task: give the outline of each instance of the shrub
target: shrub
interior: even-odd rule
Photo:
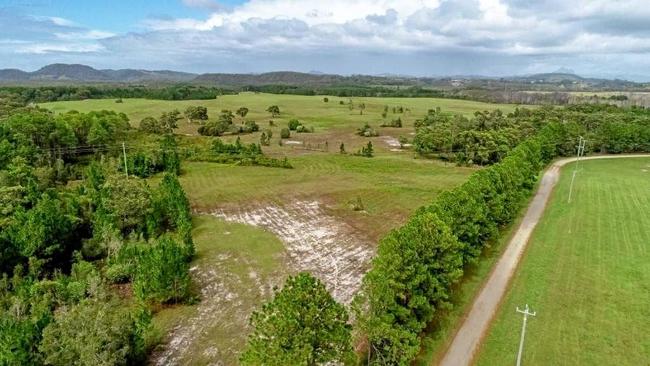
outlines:
[[[380,127],[392,127],[401,128],[402,126],[402,124],[401,117],[397,117],[399,118],[394,119],[390,122],[385,122],[380,125]]]
[[[301,124],[297,119],[292,119],[288,122],[288,126],[289,130],[293,131],[297,129]]]
[[[324,97],[323,100],[325,103],[329,102],[329,99],[326,97]]]
[[[248,121],[245,121],[243,130],[242,132],[250,133],[251,132],[255,132],[259,131],[259,126],[255,121],[251,120],[246,120]]]
[[[371,141],[369,141],[366,146],[364,146],[354,155],[365,157],[369,157],[367,158],[373,157],[374,149]]]
[[[357,135],[367,137],[372,137],[379,136],[379,132],[374,129],[367,123],[365,123],[362,127],[357,130]]]
[[[290,130],[287,128],[283,128],[281,131],[280,137],[283,139],[291,138],[290,137]]]
[[[296,128],[296,132],[299,133],[313,133],[314,131],[313,125],[312,127],[308,127],[303,125],[300,125]]]

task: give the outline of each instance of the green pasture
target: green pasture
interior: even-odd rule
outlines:
[[[523,317],[514,310],[528,303],[537,316],[529,319],[522,364],[529,365],[647,365],[650,358],[650,338],[648,334],[650,315],[650,158],[634,158],[630,159],[595,160],[581,162],[574,186],[572,203],[567,202],[573,164],[566,166],[543,218],[537,226],[508,293],[483,344],[478,357],[478,365],[510,365],[515,363]]]

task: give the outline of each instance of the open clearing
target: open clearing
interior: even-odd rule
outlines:
[[[566,166],[545,213],[536,228],[508,292],[478,355],[477,364],[482,365],[502,365],[515,363],[522,318],[514,309],[528,303],[538,315],[528,322],[523,362],[528,365],[647,365],[650,358],[650,339],[647,335],[647,326],[650,322],[648,307],[650,300],[650,210],[650,158],[590,160],[582,162],[575,182],[572,203],[568,204],[567,199],[573,165]]]

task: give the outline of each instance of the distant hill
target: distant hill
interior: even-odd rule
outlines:
[[[21,70],[15,69],[1,69],[0,72],[0,80],[11,80],[20,81],[27,80],[30,74],[26,72]]]
[[[0,84],[6,84],[95,83],[149,83],[160,84],[181,82],[214,87],[239,88],[275,85],[280,86],[320,88],[333,86],[338,87],[372,87],[376,86],[395,87],[417,87],[440,90],[469,90],[579,91],[617,90],[622,91],[647,91],[650,85],[617,79],[588,78],[576,75],[569,69],[562,68],[554,72],[529,75],[504,77],[474,76],[418,77],[388,74],[376,76],[366,75],[356,75],[346,76],[322,73],[315,71],[307,73],[288,71],[281,71],[256,74],[237,74],[215,73],[197,74],[167,70],[113,69],[96,69],[87,65],[58,63],[46,66],[34,72],[27,72],[16,69],[0,69]]]
[[[347,78],[339,75],[321,74],[305,73],[284,71],[273,72],[258,74],[238,74],[208,73],[197,76],[194,81],[198,83],[205,83],[216,84],[222,86],[240,86],[247,85],[254,86],[274,84],[285,85],[327,85],[342,82]]]
[[[127,69],[113,70],[111,69],[99,70],[86,65],[76,64],[64,64],[58,63],[45,66],[38,70],[33,72],[27,72],[15,69],[4,69],[0,70],[0,82],[23,82],[27,81],[38,82],[46,82],[50,81],[61,82],[131,82],[156,81],[167,81],[171,82],[192,81],[197,75],[192,73],[178,72],[166,70],[154,71]]]

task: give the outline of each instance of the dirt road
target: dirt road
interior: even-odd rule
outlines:
[[[543,176],[538,189],[519,227],[476,298],[470,310],[441,361],[439,365],[444,366],[457,366],[470,365],[484,335],[488,328],[512,277],[532,233],[542,214],[553,189],[559,178],[560,168],[566,164],[576,160],[576,158],[566,158],[555,162],[547,169]],[[584,157],[583,160],[613,158],[650,157],[650,155],[611,155]]]

